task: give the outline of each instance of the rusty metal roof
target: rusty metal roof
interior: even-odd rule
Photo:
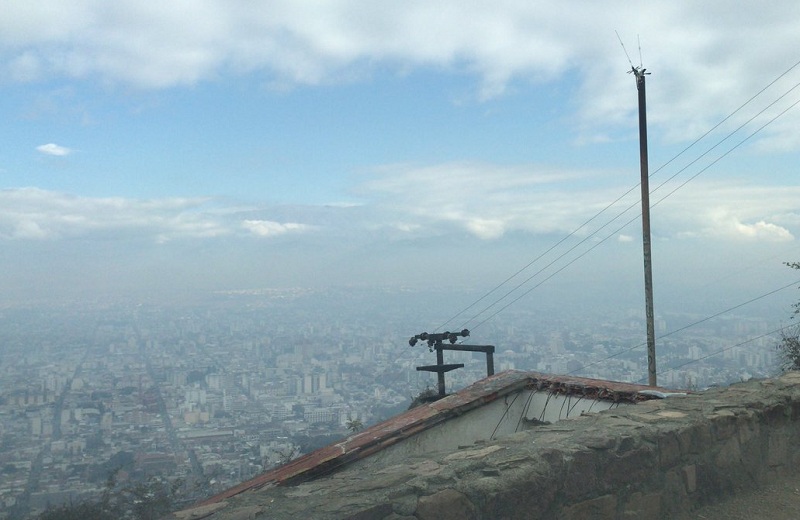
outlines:
[[[212,497],[197,506],[215,503],[243,492],[268,486],[297,484],[331,473],[354,461],[359,460],[430,428],[504,396],[525,389],[536,389],[567,395],[578,395],[593,399],[633,403],[656,398],[652,395],[641,394],[641,390],[654,390],[653,387],[602,380],[515,370],[510,370],[482,379],[463,389],[437,401],[414,408],[337,442],[302,456],[282,466],[275,468]]]

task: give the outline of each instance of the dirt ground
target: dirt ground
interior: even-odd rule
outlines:
[[[752,490],[746,491],[730,497],[718,503],[708,505],[680,518],[679,520],[783,520],[800,520],[800,473]]]

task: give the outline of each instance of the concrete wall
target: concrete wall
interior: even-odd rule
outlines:
[[[460,449],[409,457],[397,464],[386,464],[372,458],[324,478],[294,486],[249,491],[208,507],[202,518],[231,520],[235,518],[388,520],[618,519],[690,519],[692,508],[798,471],[800,456],[800,373],[790,373],[778,379],[748,382],[693,395],[647,402],[562,421]],[[184,518],[199,518],[200,511],[186,512]]]

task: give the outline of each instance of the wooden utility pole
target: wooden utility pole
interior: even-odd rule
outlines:
[[[646,315],[648,366],[648,380],[650,386],[657,386],[654,319],[652,269],[650,219],[649,184],[648,151],[647,146],[646,96],[645,83],[645,69],[640,67],[631,67],[636,80],[638,95],[641,181],[642,219],[644,264],[644,280]]]

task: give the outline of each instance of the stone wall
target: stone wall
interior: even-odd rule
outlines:
[[[291,519],[411,520],[546,519],[654,519],[681,518],[699,505],[795,472],[800,458],[800,373],[790,373],[777,379],[747,382],[683,397],[673,397],[587,415],[511,435],[503,439],[418,457],[388,466],[368,458],[327,477],[293,486],[248,491],[219,503],[176,514],[179,518],[244,519],[250,518]]]

